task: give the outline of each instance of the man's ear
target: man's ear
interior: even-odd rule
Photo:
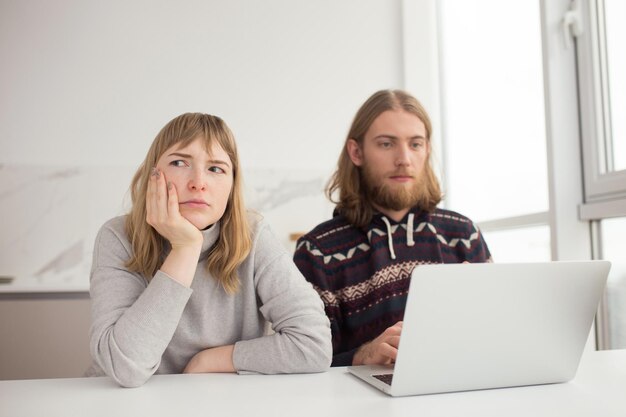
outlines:
[[[357,142],[357,141],[353,139],[349,139],[346,143],[346,150],[351,160],[355,166],[361,166],[363,163],[363,154],[361,146]]]

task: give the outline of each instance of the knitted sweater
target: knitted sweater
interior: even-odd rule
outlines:
[[[191,288],[186,288],[159,270],[149,282],[144,276],[129,271],[125,265],[132,251],[124,226],[124,217],[113,218],[104,225],[96,238],[90,284],[92,304],[92,324],[90,334],[90,349],[94,362],[86,375],[93,376],[108,375],[124,386],[139,386],[155,373],[181,373],[191,358],[201,350],[234,343],[233,362],[236,370],[269,374],[276,373],[320,372],[327,369],[331,360],[331,340],[328,320],[319,297],[298,271],[287,252],[265,224],[255,216],[249,215],[253,242],[250,254],[238,268],[240,287],[236,295],[227,294],[206,268],[206,259],[219,234],[219,222],[204,232],[203,247]],[[267,322],[271,323],[275,334],[265,335]]]
[[[481,234],[471,220],[455,212],[437,209],[431,214],[413,208],[399,223],[379,213],[375,214],[370,224],[362,228],[353,227],[341,214],[321,224],[298,240],[294,261],[307,280],[311,282],[324,302],[326,313],[330,319],[334,351],[332,366],[350,365],[357,349],[403,318],[411,273],[415,266],[422,264],[459,263],[466,261],[471,263],[491,261],[491,255]]]

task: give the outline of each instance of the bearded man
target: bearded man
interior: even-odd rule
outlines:
[[[384,90],[374,93],[358,110],[350,129],[335,172],[328,185],[327,195],[336,205],[333,218],[319,225],[297,241],[294,261],[307,280],[312,283],[322,299],[331,324],[333,347],[333,366],[394,363],[396,357],[412,269],[421,264],[490,262],[492,256],[479,230],[471,220],[455,212],[437,208],[442,196],[440,186],[431,166],[431,141],[432,127],[428,114],[418,100],[402,90]]]

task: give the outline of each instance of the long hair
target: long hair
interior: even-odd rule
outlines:
[[[220,221],[220,230],[218,240],[209,253],[206,265],[209,271],[218,281],[228,293],[235,293],[238,289],[239,283],[237,268],[249,254],[251,247],[251,237],[242,194],[242,180],[236,144],[232,133],[224,121],[218,117],[200,113],[187,113],[175,118],[162,128],[154,140],[143,162],[135,174],[130,187],[132,203],[132,208],[126,219],[125,227],[133,249],[131,257],[126,266],[132,271],[144,275],[149,281],[165,260],[166,241],[146,220],[146,195],[151,171],[165,151],[175,145],[184,147],[199,138],[204,142],[205,149],[209,152],[215,142],[221,146],[228,155],[232,163],[233,184],[225,211]]]
[[[366,133],[377,117],[384,112],[390,110],[403,110],[417,116],[425,125],[427,139],[429,143],[432,133],[432,124],[426,111],[418,100],[403,90],[382,90],[373,94],[361,107],[356,114],[349,131],[338,161],[337,168],[326,187],[326,193],[331,202],[335,203],[337,211],[344,216],[353,226],[362,227],[369,223],[375,210],[367,193],[361,168],[354,165],[348,154],[347,145],[349,139],[353,139],[362,147]],[[431,213],[442,198],[441,188],[431,165],[431,153],[430,151],[423,172],[423,185],[425,189],[424,197],[417,203],[418,207]],[[338,191],[339,197],[335,198]]]

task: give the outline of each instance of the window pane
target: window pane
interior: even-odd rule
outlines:
[[[612,264],[606,288],[609,328],[609,345],[611,349],[621,349],[626,348],[626,260],[624,256],[626,253],[626,218],[610,219],[602,220],[601,225],[603,259],[610,260]]]
[[[604,0],[605,26],[609,87],[611,118],[613,170],[626,170],[626,118],[622,116],[626,113],[626,54],[623,49],[623,44],[626,37],[626,26],[623,22],[626,12],[626,2],[622,0]]]
[[[485,238],[493,258],[494,262],[518,262],[551,261],[550,242],[550,230],[548,226],[537,226],[532,227],[500,231],[486,232],[482,232]]]
[[[446,170],[446,206],[462,213],[477,221],[545,211],[548,207],[547,175],[541,40],[539,2],[511,0],[444,0],[439,3],[441,8],[441,22],[444,135]]]

